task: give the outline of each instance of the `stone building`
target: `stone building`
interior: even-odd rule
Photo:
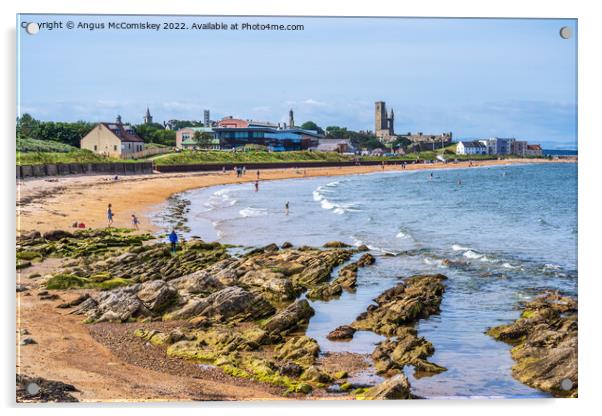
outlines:
[[[117,116],[116,122],[102,122],[98,124],[85,136],[80,140],[80,148],[87,149],[99,154],[112,157],[125,157],[129,154],[144,150],[144,140],[137,135],[132,127],[128,124],[123,124],[120,116]]]

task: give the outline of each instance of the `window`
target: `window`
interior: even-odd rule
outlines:
[[[114,151],[117,151],[117,145],[114,145]]]
[[[97,145],[94,145],[94,151],[97,151]]]

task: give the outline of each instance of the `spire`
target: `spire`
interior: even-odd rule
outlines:
[[[152,122],[152,117],[150,113],[149,107],[147,106],[146,112],[144,118],[144,124],[151,124]]]
[[[289,111],[289,128],[293,128],[294,126],[294,115],[292,107]]]

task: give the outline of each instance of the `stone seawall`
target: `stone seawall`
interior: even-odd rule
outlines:
[[[52,176],[58,176],[82,174],[113,174],[117,175],[138,174],[149,174],[153,172],[153,162],[129,163],[118,163],[93,163],[48,164],[42,165],[16,165],[16,176],[18,179],[22,178]]]

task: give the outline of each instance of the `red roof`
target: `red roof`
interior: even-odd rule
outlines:
[[[137,135],[131,126],[127,125],[124,126],[122,123],[110,122],[101,122],[100,124],[104,125],[108,129],[122,142],[144,142],[144,140]],[[130,130],[131,132],[127,131]]]
[[[530,150],[542,150],[541,146],[539,144],[535,144],[533,145],[527,145],[527,149]]]

